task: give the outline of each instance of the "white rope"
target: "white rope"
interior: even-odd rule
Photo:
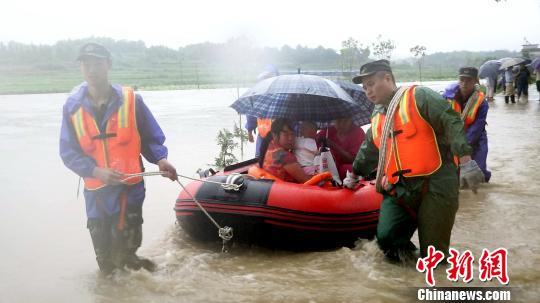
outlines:
[[[177,182],[196,204],[201,210],[216,227],[218,230],[218,235],[223,241],[222,251],[226,253],[226,243],[233,238],[233,228],[227,226],[221,227],[213,218],[204,208],[199,202],[186,188],[177,178]],[[228,189],[237,191],[241,188],[242,184],[238,185],[206,180],[197,179],[177,174],[179,178],[180,177],[192,180],[208,183],[219,184],[226,190]],[[124,174],[128,177],[123,179],[124,182],[130,178],[150,176],[155,176],[164,175],[168,172],[160,171],[154,172],[145,172],[130,174]]]
[[[475,102],[478,97],[479,86],[476,83],[473,94],[469,97],[465,106],[461,113],[461,120],[464,121],[469,113]]]
[[[223,239],[224,241],[228,241],[232,239],[233,235],[233,231],[231,227],[227,227],[227,226],[222,228],[211,216],[204,208],[199,202],[185,187],[178,179],[176,181],[182,188],[190,197],[210,220],[218,229],[218,233],[219,237]]]
[[[214,181],[198,179],[178,174],[178,177],[206,183],[211,183],[220,185],[223,189],[228,190],[239,191],[242,185],[243,184],[233,184]],[[167,172],[156,171],[154,172],[145,172],[129,174],[125,174],[123,175],[127,177],[121,180],[124,182],[132,178],[139,177],[154,176],[161,175],[161,176],[166,174]]]
[[[386,165],[386,153],[388,148],[387,143],[387,138],[393,138],[393,125],[395,112],[396,112],[400,101],[404,93],[409,87],[400,87],[394,95],[389,104],[387,110],[386,115],[385,122],[381,136],[381,142],[379,152],[378,166],[376,178],[375,182],[376,186],[376,191],[381,193],[383,189],[382,181]],[[391,146],[392,149],[396,147]]]

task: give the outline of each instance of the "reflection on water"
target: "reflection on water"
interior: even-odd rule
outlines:
[[[237,246],[228,254],[221,254],[219,245],[194,243],[175,223],[173,205],[179,190],[178,185],[159,177],[147,179],[147,199],[144,207],[145,233],[141,254],[155,260],[160,268],[152,274],[143,271],[119,273],[109,280],[99,276],[94,259],[90,238],[85,228],[84,202],[76,197],[77,178],[63,166],[57,154],[59,125],[65,94],[0,96],[0,141],[1,184],[0,257],[4,262],[0,267],[0,302],[72,302],[75,297],[78,302],[339,302],[361,301],[380,302],[407,302],[412,300],[410,287],[425,286],[424,276],[414,270],[413,266],[397,266],[385,262],[374,241],[361,240],[354,249],[344,248],[326,252],[295,253]],[[535,301],[540,295],[537,285],[540,278],[540,210],[538,203],[540,156],[540,104],[535,100],[525,104],[507,105],[499,98],[491,105],[488,118],[489,154],[488,165],[494,174],[491,183],[482,187],[477,195],[461,191],[459,210],[453,232],[452,246],[459,250],[470,249],[478,259],[483,248],[493,249],[504,247],[508,248],[510,285],[521,289],[513,296],[519,301]],[[224,127],[231,128],[238,117],[228,106],[235,98],[235,90],[216,90],[148,92],[142,94],[166,133],[171,160],[182,174],[193,175],[196,169],[212,162],[216,155],[215,138],[218,130]],[[446,281],[444,269],[436,272],[437,286],[457,285]],[[481,283],[475,270],[475,279],[469,286],[498,286],[496,282]],[[427,83],[437,91],[442,90],[447,83]],[[245,158],[253,156],[253,145],[248,145]],[[531,86],[531,100],[539,98]],[[147,165],[150,172],[156,169]]]

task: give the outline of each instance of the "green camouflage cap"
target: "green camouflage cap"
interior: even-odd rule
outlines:
[[[81,47],[77,60],[81,60],[84,57],[95,57],[99,58],[110,59],[111,55],[109,51],[102,45],[97,43],[92,42],[88,43],[87,43]]]
[[[361,83],[363,77],[372,75],[380,71],[386,71],[392,73],[391,66],[390,68],[390,63],[388,60],[382,59],[383,60],[379,60],[367,63],[361,66],[360,70],[360,74],[354,77],[352,81],[357,84]]]

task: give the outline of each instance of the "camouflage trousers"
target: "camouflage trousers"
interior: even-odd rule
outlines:
[[[133,264],[139,260],[136,254],[137,249],[141,246],[142,240],[142,226],[143,222],[142,213],[142,207],[138,205],[131,205],[127,204],[123,225],[118,223],[122,221],[119,213],[102,218],[89,218],[87,222],[87,227],[90,233],[98,265],[101,271],[108,274],[117,268],[122,268],[126,267],[130,268],[137,267]]]

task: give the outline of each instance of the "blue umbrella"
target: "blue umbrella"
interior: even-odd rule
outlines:
[[[489,60],[482,64],[479,69],[479,78],[484,79],[484,78],[495,79],[500,72],[501,61],[499,60]]]
[[[323,122],[351,116],[361,111],[360,105],[356,102],[338,85],[330,80],[318,76],[299,74],[292,75],[282,75],[263,80],[259,82],[245,93],[230,106],[239,113],[264,118],[287,118],[294,121],[310,121]]]

